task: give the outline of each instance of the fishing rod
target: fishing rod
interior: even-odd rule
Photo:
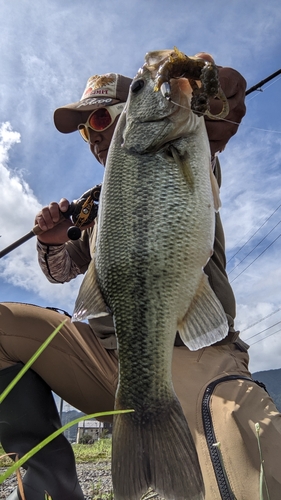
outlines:
[[[246,96],[253,92],[253,91],[257,90],[262,91],[261,87],[266,83],[274,78],[280,74],[281,74],[281,68],[274,73],[269,76],[252,87],[245,92],[245,94]]]
[[[94,221],[97,215],[98,209],[98,204],[101,188],[101,184],[99,184],[84,193],[78,200],[74,200],[69,206],[68,210],[63,213],[61,211],[61,218],[57,224],[61,222],[62,218],[66,219],[70,218],[74,225],[70,227],[67,232],[69,239],[76,240],[80,238],[81,234],[81,227],[83,230],[83,226],[87,225]],[[35,225],[32,230],[1,251],[0,252],[0,259],[33,237],[38,236],[43,233],[39,226],[40,225]]]

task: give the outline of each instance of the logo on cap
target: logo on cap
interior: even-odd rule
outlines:
[[[104,96],[116,98],[116,78],[115,74],[107,74],[105,75],[95,75],[89,78],[85,89],[81,98],[81,100],[91,97],[96,96]]]

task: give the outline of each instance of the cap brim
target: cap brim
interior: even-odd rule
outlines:
[[[54,123],[58,131],[64,133],[69,133],[73,132],[77,130],[79,124],[83,123],[82,115],[86,111],[93,111],[101,107],[109,106],[122,102],[116,99],[110,99],[110,102],[104,102],[104,99],[101,99],[101,102],[96,102],[95,104],[85,104],[89,99],[85,99],[85,103],[84,105],[82,100],[56,109],[54,113]],[[109,99],[106,100],[109,101]]]

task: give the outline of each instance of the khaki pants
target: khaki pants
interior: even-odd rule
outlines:
[[[260,439],[265,475],[269,492],[269,499],[264,492],[263,500],[281,500],[281,415],[277,410],[273,402],[265,390],[251,380],[248,370],[248,354],[239,350],[234,344],[213,347],[208,347],[192,353],[185,347],[175,348],[175,353],[173,361],[173,382],[194,439],[203,475],[206,492],[206,500],[231,500],[235,498],[220,493],[206,438],[204,422],[202,416],[202,402],[207,398],[214,436],[213,442],[219,442],[225,470],[232,490],[237,500],[260,500],[259,486],[260,472],[260,458],[255,423],[260,423]],[[206,398],[206,389],[213,386],[213,392]]]
[[[224,466],[230,486],[237,500],[259,500],[259,485],[260,459],[255,424],[260,423],[260,439],[266,480],[271,500],[281,500],[281,416],[265,390],[250,380],[248,369],[248,355],[237,348],[235,344],[208,347],[192,353],[185,347],[175,347],[172,370],[174,387],[182,406],[195,442],[206,488],[206,500],[228,500],[234,498],[220,491],[210,456],[211,445],[207,443],[202,412],[202,400],[207,401],[214,441],[220,442]],[[33,369],[47,382],[54,392],[70,404],[88,414],[113,409],[118,373],[118,361],[114,351],[104,350],[87,323],[73,323],[68,319],[65,325],[34,364]],[[0,370],[19,361],[25,364],[51,332],[67,317],[54,311],[31,305],[12,303],[0,304]],[[180,468],[189,465],[179,464]],[[212,382],[220,380],[212,386]],[[212,391],[208,392],[210,386]]]

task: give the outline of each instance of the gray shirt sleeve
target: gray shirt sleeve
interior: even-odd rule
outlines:
[[[65,283],[86,272],[91,259],[90,250],[90,242],[92,238],[92,228],[82,232],[81,239],[75,241],[68,241],[67,243],[60,245],[46,245],[37,240],[38,261],[42,271],[49,281],[53,283]]]

